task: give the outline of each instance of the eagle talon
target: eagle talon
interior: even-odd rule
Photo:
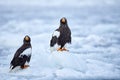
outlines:
[[[58,48],[57,51],[64,51],[60,48]]]
[[[65,48],[61,49],[64,51],[70,51]]]
[[[25,69],[29,67],[29,65],[25,65],[20,67],[23,69]]]
[[[70,51],[65,48],[58,48],[57,51]]]

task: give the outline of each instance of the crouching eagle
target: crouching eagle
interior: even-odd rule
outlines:
[[[29,67],[29,63],[31,58],[32,51],[32,47],[30,41],[31,43],[31,40],[29,36],[25,36],[23,41],[23,45],[17,50],[10,64],[10,66],[11,70],[19,66],[21,69],[25,69],[25,68]]]

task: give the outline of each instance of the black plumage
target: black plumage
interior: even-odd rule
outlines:
[[[61,51],[64,47],[66,43],[71,43],[71,31],[69,27],[68,26],[67,19],[64,17],[60,20],[60,24],[59,28],[54,31],[56,31],[61,34],[53,35],[52,34],[52,38],[50,42],[50,47],[54,47],[55,44],[61,45],[60,46]]]
[[[17,50],[10,64],[11,65],[10,68],[13,69],[18,66],[21,66],[19,67],[24,68],[26,62],[29,63],[31,58],[31,53],[33,52],[26,53],[28,54],[23,54],[26,49],[32,49],[31,42],[30,44],[31,40],[29,36],[25,36],[23,41],[23,45]]]

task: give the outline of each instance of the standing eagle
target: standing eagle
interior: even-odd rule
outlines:
[[[11,70],[14,69],[14,68],[19,66],[21,69],[24,69],[30,66],[27,64],[30,62],[32,51],[32,47],[30,41],[31,43],[31,40],[29,36],[25,36],[23,41],[23,45],[17,50],[10,64],[11,66],[10,65]]]
[[[55,30],[52,36],[52,40],[51,38],[50,43],[51,50],[52,52],[55,46],[56,45],[61,46],[56,50],[59,51],[68,51],[65,47],[66,42],[67,43],[71,43],[71,31],[69,27],[68,28],[67,20],[64,16],[60,21],[60,25],[58,29]]]

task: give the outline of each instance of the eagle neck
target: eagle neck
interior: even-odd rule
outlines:
[[[60,26],[61,27],[68,27],[68,25],[66,24],[61,23]]]

